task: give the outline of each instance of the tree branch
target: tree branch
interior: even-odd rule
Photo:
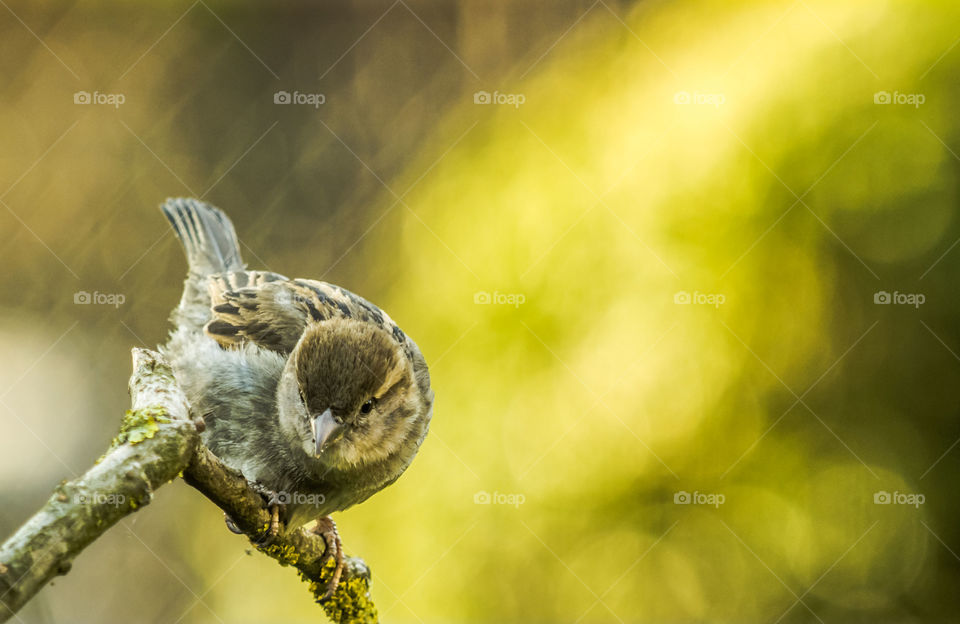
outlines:
[[[242,475],[224,465],[201,443],[196,424],[190,418],[187,401],[170,368],[159,353],[134,348],[130,388],[132,407],[124,416],[119,433],[106,453],[82,477],[61,483],[46,504],[0,547],[0,623],[6,622],[50,580],[69,571],[74,558],[115,523],[151,501],[154,490],[179,476],[225,511],[257,548],[283,565],[294,565],[314,596],[334,623],[377,622],[377,612],[369,596],[370,571],[361,559],[348,557],[339,586],[332,599],[320,601],[333,570],[333,561],[321,564],[326,545],[321,536],[298,527],[280,533],[266,546],[261,546],[271,518],[262,498]]]

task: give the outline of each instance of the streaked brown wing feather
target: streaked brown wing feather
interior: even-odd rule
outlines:
[[[265,272],[247,271],[212,276],[209,283],[213,317],[205,328],[205,332],[225,348],[235,348],[249,341],[265,348],[285,354],[291,352],[308,324],[336,317],[352,318],[377,325],[385,329],[401,344],[408,348],[406,336],[385,312],[361,297],[338,286],[315,280],[299,279],[290,280],[278,274]]]

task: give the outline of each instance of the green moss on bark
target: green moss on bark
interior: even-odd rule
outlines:
[[[112,449],[126,443],[137,444],[147,439],[153,438],[159,430],[161,424],[172,422],[165,409],[158,407],[151,407],[137,410],[127,410],[122,421],[119,432],[110,445]]]
[[[332,597],[326,600],[322,599],[327,589],[327,581],[332,577],[336,563],[331,559],[323,568],[320,581],[312,580],[301,571],[300,576],[303,581],[308,583],[315,600],[324,610],[330,620],[339,624],[376,624],[378,620],[378,612],[370,596],[367,578],[356,576],[341,581],[336,591]]]

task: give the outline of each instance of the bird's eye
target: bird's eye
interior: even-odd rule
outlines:
[[[362,405],[360,409],[360,413],[364,414],[368,414],[372,411],[374,404],[374,399],[370,399]]]

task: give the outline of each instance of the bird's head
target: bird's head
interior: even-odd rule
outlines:
[[[417,386],[412,364],[399,343],[387,331],[370,323],[344,318],[335,318],[313,324],[307,328],[287,362],[278,389],[278,401],[281,425],[308,455],[327,467],[345,469],[384,460],[419,442],[422,435],[420,418],[427,408]]]

